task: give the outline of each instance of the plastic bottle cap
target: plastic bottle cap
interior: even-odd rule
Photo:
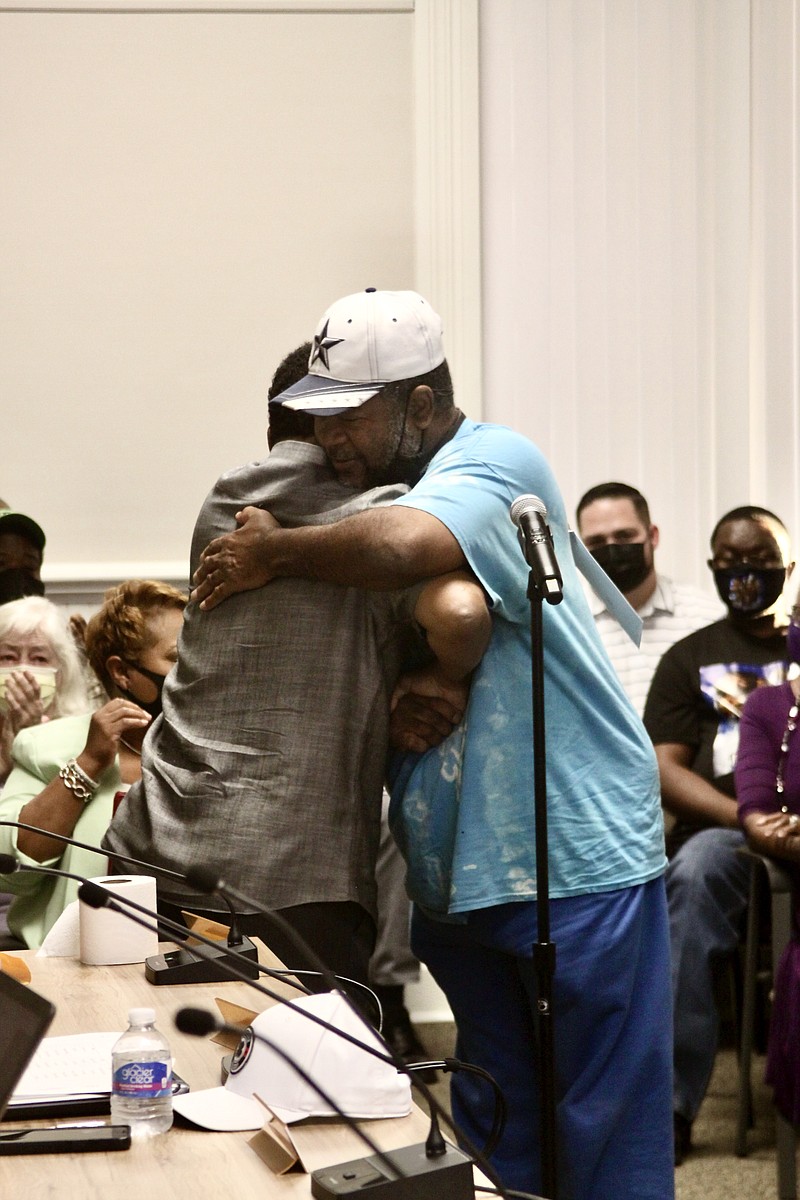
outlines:
[[[142,1007],[137,1008],[133,1008],[129,1010],[128,1018],[129,1024],[139,1026],[153,1024],[156,1016],[154,1008]]]

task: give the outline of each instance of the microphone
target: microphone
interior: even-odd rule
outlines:
[[[216,886],[217,875],[206,867],[194,867],[186,874],[125,855],[26,823],[0,819],[0,826],[26,830],[102,856],[114,858],[166,876],[189,886],[204,894],[213,893],[220,895],[234,916],[235,911],[228,895]],[[149,961],[154,978],[147,978],[156,985],[189,982],[211,982],[227,978],[224,973],[213,978],[207,972],[212,969],[208,965],[200,978],[201,964],[194,962],[188,950],[173,952],[166,956],[153,956]],[[314,975],[323,977],[331,990],[337,990],[337,977],[330,973],[326,975],[324,964],[320,964],[321,969],[315,972],[287,968],[283,971],[258,964],[258,950],[250,939],[243,937],[239,953],[252,960],[254,967],[250,978],[258,978],[256,967],[263,973],[276,979]],[[312,953],[302,938],[276,913],[273,918],[276,925],[283,930],[301,952],[311,957]],[[214,947],[218,954],[223,954],[218,943],[210,939],[202,939],[198,933],[188,930],[186,926],[179,926],[183,934],[182,941],[186,941],[188,935]],[[344,981],[367,992],[379,1011],[380,1004],[372,989],[359,981],[342,977]],[[262,910],[258,902],[248,899],[241,901],[248,910],[270,915],[268,910]],[[0,873],[10,873],[18,868],[17,860],[9,857],[8,861],[14,865]],[[293,983],[301,992],[308,993],[308,988]],[[162,957],[168,959],[166,970],[160,961]],[[228,938],[228,947],[232,946],[232,937]]]
[[[378,1187],[381,1200],[472,1200],[474,1196],[472,1160],[460,1150],[440,1139],[435,1148],[423,1143],[387,1152],[380,1150],[373,1140],[308,1073],[301,1065],[280,1046],[250,1026],[249,1033],[279,1056],[358,1135],[372,1153],[369,1157],[311,1172],[311,1194],[321,1200],[339,1200],[343,1197],[359,1195]],[[175,1025],[183,1032],[199,1036],[215,1031],[242,1032],[238,1028],[221,1021],[205,1010],[186,1008],[176,1014]]]
[[[0,874],[10,874],[18,871],[39,873],[50,876],[70,878],[79,882],[78,898],[91,907],[108,907],[147,929],[159,931],[163,929],[178,940],[185,940],[191,937],[202,943],[194,948],[196,954],[201,958],[210,951],[218,951],[218,944],[200,934],[191,934],[184,926],[162,917],[127,897],[116,896],[100,885],[79,875],[54,868],[35,867],[19,863],[12,855],[0,854]],[[377,1047],[361,1041],[346,1031],[331,1024],[316,1014],[298,1009],[309,1020],[362,1050],[408,1074],[427,1099],[432,1113],[441,1116],[453,1131],[457,1132],[452,1120],[429,1090],[387,1045],[385,1054]],[[272,1000],[295,1007],[282,996],[234,967],[230,959],[242,958],[234,950],[216,963],[228,979],[244,982]],[[508,1195],[482,1152],[473,1147],[464,1134],[456,1133],[486,1176],[493,1182],[501,1196]],[[348,1192],[322,1190],[317,1192],[311,1192],[325,1200],[334,1200]],[[351,1005],[356,1014],[374,1035],[372,1028],[357,1008]],[[413,1190],[399,1200],[415,1200],[421,1194]],[[261,966],[261,972],[282,978],[282,973]],[[215,1018],[205,1015],[203,1033],[211,1032],[207,1020]],[[416,1151],[418,1147],[409,1147],[404,1151],[394,1151],[395,1155]],[[309,993],[302,985],[294,983],[298,990]],[[233,1031],[241,1036],[241,1028],[232,1026]],[[330,972],[320,963],[324,974],[330,976]],[[252,965],[249,960],[243,959],[244,964],[247,968]],[[439,1155],[441,1151],[437,1148],[429,1153]],[[343,992],[344,1000],[350,1005],[349,997]],[[145,921],[139,912],[152,919]],[[338,1172],[348,1163],[333,1169]],[[220,879],[219,887],[228,886]],[[435,1200],[443,1200],[437,1192]],[[246,898],[245,902],[249,907],[252,902]],[[231,888],[232,893],[236,899],[238,894]],[[453,1148],[447,1146],[447,1155]],[[460,1200],[460,1196],[454,1195],[454,1200]],[[382,1191],[382,1197],[389,1194]],[[290,929],[292,935],[299,937]]]
[[[201,982],[215,982],[227,978],[224,973],[216,975],[210,959],[203,962],[193,958],[189,950],[182,950],[163,956],[152,956],[147,962],[153,978],[147,977],[155,984],[171,984]],[[0,827],[9,827],[29,831],[120,862],[137,866],[185,884],[188,878],[182,873],[93,845],[26,823],[0,819]],[[258,978],[258,950],[252,940],[242,935],[239,929],[237,914],[228,896],[219,892],[231,914],[231,920],[226,941],[227,947],[235,950],[254,964],[250,969],[252,978]],[[217,942],[216,949],[219,955],[225,954]],[[0,872],[9,874],[15,868]]]
[[[563,583],[554,552],[552,537],[546,521],[547,508],[538,496],[527,494],[514,500],[510,508],[510,518],[518,530],[518,535],[531,575],[531,581],[537,595],[551,604],[558,604],[563,598]]]
[[[432,1123],[425,1152],[433,1157],[441,1154],[441,1138],[436,1117],[441,1117],[503,1197],[507,1194],[496,1173],[486,1158],[486,1149],[480,1152],[455,1124],[423,1081],[414,1077],[413,1069],[400,1058],[388,1044],[384,1043],[387,1053],[386,1057],[399,1071],[406,1072],[428,1103]],[[332,1181],[331,1172],[324,1172],[328,1177],[328,1183],[312,1181],[312,1194],[323,1200],[334,1200],[367,1186],[372,1180],[373,1166],[365,1167],[369,1160],[345,1165],[334,1169],[337,1173],[345,1168],[357,1170],[355,1176],[348,1174],[344,1183],[341,1178]],[[332,990],[338,991],[354,1013],[372,1031],[365,1016],[353,1003],[350,997],[337,986],[336,978],[313,950],[280,914],[262,909],[263,914],[274,922],[303,953],[318,965],[324,980]],[[249,909],[259,908],[258,903],[209,868],[191,867],[187,872],[187,881],[198,890],[228,892],[233,900]],[[491,1150],[497,1144],[505,1122],[505,1103],[495,1081],[487,1074],[499,1099],[496,1104],[494,1125],[491,1136]],[[399,1200],[423,1200],[429,1195],[412,1189]],[[431,1200],[449,1200],[447,1194],[430,1191]],[[386,1183],[381,1179],[381,1196],[389,1200],[389,1192],[384,1190]],[[414,1165],[412,1161],[405,1173],[414,1176]],[[351,1040],[343,1030],[339,1035]],[[409,1147],[409,1152],[418,1149]]]
[[[339,986],[342,981],[367,993],[378,1012],[381,1025],[383,1016],[380,1003],[374,991],[361,981],[334,974],[327,965],[307,942],[281,914],[272,910],[263,908],[252,898],[239,891],[209,867],[193,866],[187,870],[186,879],[190,886],[203,893],[217,893],[230,898],[248,909],[254,908],[268,919],[288,940],[293,947],[316,967],[316,971],[298,970],[294,972],[296,976],[312,975],[322,978],[329,990],[339,992],[354,1012],[351,997]],[[363,1019],[363,1013],[358,1012],[358,1016]],[[399,1068],[406,1070],[404,1065]]]
[[[142,913],[149,917],[156,916],[158,925],[172,931],[179,931],[184,938],[197,937],[204,945],[213,949],[216,944],[211,940],[192,933],[176,923],[157,915],[128,897],[114,895],[101,885],[79,876],[49,868],[42,868],[42,872],[82,880],[78,893],[79,899],[93,908],[107,907],[148,929],[153,929],[153,921],[145,921],[135,913]],[[303,1012],[305,1018],[378,1058],[398,1068],[397,1062],[389,1049],[386,1053],[377,1047],[365,1044],[346,1031],[337,1028],[314,1013]],[[231,967],[226,960],[218,964],[227,971],[226,978],[244,982],[272,1000],[292,1006],[292,1002],[262,984]],[[305,994],[311,994],[302,985],[292,984]],[[401,1062],[399,1069],[408,1074],[408,1068]],[[263,966],[261,970],[270,975],[276,974]],[[120,904],[132,908],[135,912],[126,911]],[[22,866],[20,870],[36,870],[36,868]],[[374,1034],[372,1027],[364,1021],[370,1032]],[[361,1020],[365,1019],[355,1010]],[[234,954],[226,957],[238,957]]]
[[[257,963],[234,950],[221,951],[218,942],[201,934],[190,931],[183,925],[165,918],[127,897],[115,896],[105,888],[81,875],[54,868],[21,864],[12,855],[0,854],[0,874],[11,874],[17,872],[36,873],[51,877],[71,879],[81,884],[77,897],[94,908],[108,907],[147,929],[160,933],[164,931],[174,940],[184,945],[191,939],[200,943],[190,951],[185,948],[183,952],[219,971],[209,982],[233,979],[250,985],[272,999],[281,1000],[285,999],[257,982],[258,971],[282,981],[288,972],[276,971]],[[135,909],[151,918],[147,923],[119,904]],[[286,978],[287,983],[305,994],[310,994],[301,983]],[[236,970],[231,959],[242,962],[243,970]],[[254,966],[258,969],[256,976],[252,974]]]

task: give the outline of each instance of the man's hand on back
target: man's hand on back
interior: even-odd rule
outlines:
[[[266,565],[266,539],[271,531],[280,527],[277,521],[267,511],[249,506],[235,515],[240,528],[211,541],[203,552],[193,579],[192,599],[198,601],[203,610],[211,610],[233,594],[262,587],[274,577]]]
[[[422,753],[439,744],[450,734],[463,717],[469,693],[469,681],[454,683],[443,679],[435,664],[403,675],[396,686],[391,702],[390,743],[397,750],[416,753]]]

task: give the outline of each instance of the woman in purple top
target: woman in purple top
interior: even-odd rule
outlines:
[[[791,1123],[800,1124],[800,886],[800,732],[796,729],[800,721],[800,676],[779,686],[759,688],[750,695],[743,709],[735,775],[739,817],[752,850],[788,862],[795,876],[792,936],[782,955],[777,974],[767,1056],[766,1081],[773,1086],[776,1106]],[[789,661],[800,665],[800,603],[793,608],[787,639],[787,656]]]

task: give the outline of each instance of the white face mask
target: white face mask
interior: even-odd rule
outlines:
[[[55,694],[57,668],[45,666],[36,666],[25,664],[20,664],[13,666],[0,668],[0,713],[7,713],[9,709],[6,693],[7,683],[10,676],[24,670],[34,676],[38,685],[43,709],[47,710]]]

